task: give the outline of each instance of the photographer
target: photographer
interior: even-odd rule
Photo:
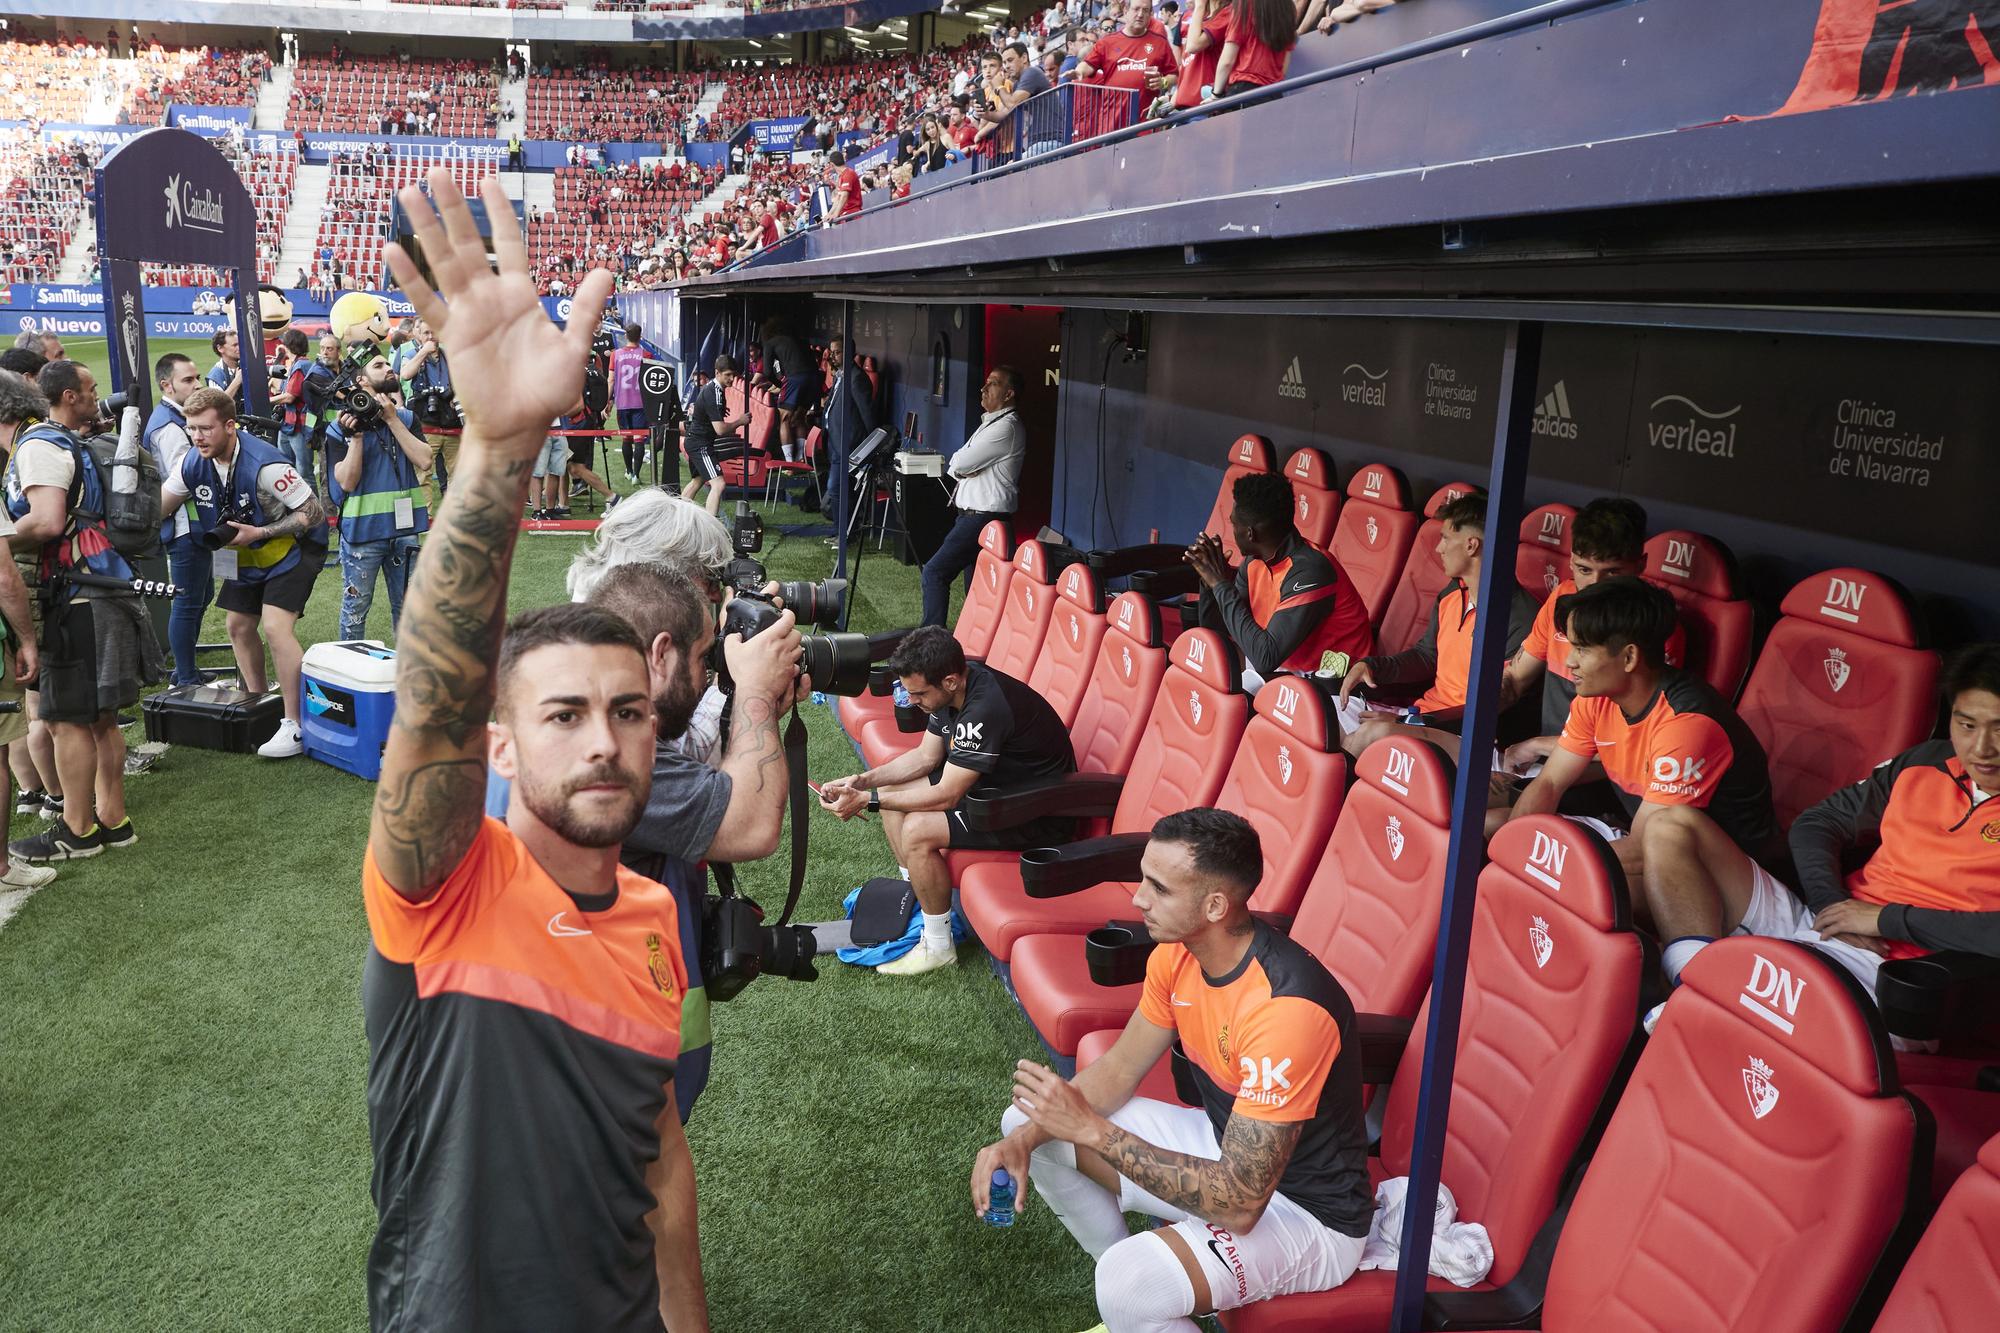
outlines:
[[[694,395],[683,430],[683,446],[690,465],[691,484],[683,493],[686,499],[693,501],[705,483],[710,488],[704,504],[710,515],[718,515],[723,498],[724,484],[716,452],[718,444],[726,444],[740,450],[747,450],[747,443],[737,434],[750,420],[748,411],[733,417],[728,414],[726,395],[737,379],[735,362],[727,355],[717,355],[713,364],[713,378]]]
[[[280,346],[286,357],[281,379],[271,398],[271,407],[283,409],[278,445],[293,461],[301,476],[311,477],[311,428],[307,402],[306,381],[313,362],[307,357],[308,343],[304,332],[296,328],[287,328],[281,336]],[[162,458],[163,474],[170,469]]]
[[[1077,770],[1068,729],[1048,702],[1023,682],[966,657],[958,641],[940,626],[923,626],[906,636],[886,664],[929,719],[925,737],[914,750],[877,768],[823,784],[821,801],[844,821],[866,810],[883,812],[884,831],[923,910],[922,940],[910,953],[876,969],[885,975],[916,975],[950,965],[957,958],[951,934],[951,879],[943,854],[948,849],[1021,849],[1064,843],[1074,835],[1074,820],[1061,816],[1044,817],[1007,830],[988,832],[969,829],[960,802],[980,783],[1004,787]]]
[[[232,326],[220,329],[211,336],[211,347],[219,359],[206,376],[207,383],[229,396],[235,403],[239,412],[244,410],[243,377],[240,362],[239,337]]]
[[[302,650],[294,628],[328,552],[323,504],[287,458],[266,442],[237,428],[234,404],[218,390],[203,387],[190,395],[183,406],[192,447],[179,472],[163,479],[162,508],[177,508],[193,497],[200,530],[214,554],[215,572],[224,580],[215,602],[226,611],[229,634],[244,689],[259,695],[268,688],[264,649],[268,642],[286,713],[276,733],[257,750],[265,758],[286,758],[302,753],[300,707]]]
[[[457,454],[461,417],[456,405],[449,367],[442,351],[438,349],[434,331],[420,322],[417,327],[416,351],[405,357],[396,367],[397,377],[408,385],[408,402],[419,427],[454,433],[441,436],[434,450],[435,477],[429,491],[434,498],[447,485]]]
[[[38,627],[30,597],[8,546],[15,528],[6,514],[0,512],[0,614],[5,616],[4,671],[0,671],[0,698],[16,703],[20,710],[0,715],[0,746],[8,747],[9,777],[17,770],[30,776],[20,791],[24,807],[32,799],[38,814],[47,791],[29,752],[28,734],[32,717],[28,687],[34,683],[38,668]],[[46,415],[49,405],[34,384],[12,372],[0,371],[0,452],[11,451],[16,434],[23,426]],[[0,889],[29,890],[43,886],[57,877],[53,867],[39,867],[9,858],[0,873]],[[13,808],[13,792],[7,792],[8,800],[0,805],[0,812]]]
[[[175,589],[168,620],[168,638],[173,661],[170,683],[176,686],[204,683],[209,677],[197,668],[196,653],[201,623],[213,597],[212,554],[193,529],[194,516],[191,504],[175,509],[165,509],[160,535],[169,560],[170,577]],[[193,360],[179,353],[167,353],[158,359],[155,369],[160,398],[146,426],[144,440],[156,457],[162,478],[177,474],[191,446],[182,405],[203,383]]]
[[[378,571],[387,587],[393,631],[400,621],[409,572],[414,564],[421,534],[429,528],[429,507],[423,481],[432,464],[432,449],[418,431],[413,413],[397,404],[391,392],[395,377],[387,359],[378,353],[362,370],[363,381],[373,392],[379,407],[371,422],[344,411],[326,433],[328,455],[335,460],[329,490],[329,504],[340,516],[340,557],[344,586],[338,631],[343,640],[363,639]]]

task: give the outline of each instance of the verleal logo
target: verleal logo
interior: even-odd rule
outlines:
[[[1548,924],[1545,918],[1537,916],[1532,918],[1529,936],[1533,958],[1538,969],[1544,968],[1553,951],[1553,941],[1548,929]]]
[[[1348,364],[1342,370],[1341,398],[1346,404],[1380,409],[1386,406],[1386,387],[1387,371],[1372,371],[1358,362]]]
[[[1573,440],[1578,437],[1578,427],[1573,417],[1564,382],[1559,380],[1535,411],[1531,422],[1531,435],[1551,438]]]
[[[1835,692],[1839,692],[1848,681],[1851,669],[1845,658],[1844,650],[1837,648],[1830,648],[1823,664],[1830,686]]]
[[[1742,409],[1740,404],[1721,411],[1711,410],[1683,395],[1669,393],[1650,403],[1652,417],[1646,426],[1651,447],[1709,457],[1734,458],[1736,449],[1738,424],[1734,420]]]
[[[1295,399],[1304,399],[1307,395],[1299,359],[1294,357],[1283,374],[1278,389],[1278,396]]]
[[[1773,1068],[1759,1058],[1751,1057],[1747,1066],[1741,1072],[1743,1083],[1754,1118],[1760,1120],[1770,1113],[1779,1100],[1779,1091],[1773,1081]]]

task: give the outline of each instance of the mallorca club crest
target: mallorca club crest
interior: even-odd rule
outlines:
[[[1538,969],[1544,968],[1553,951],[1553,941],[1545,918],[1536,915],[1531,921],[1531,928],[1529,932],[1532,954]]]
[[[1761,1120],[1774,1108],[1779,1099],[1779,1091],[1772,1081],[1773,1071],[1770,1065],[1753,1056],[1741,1072],[1744,1086],[1754,1118]]]
[[[1288,786],[1293,775],[1294,765],[1288,746],[1280,745],[1277,757],[1277,764],[1280,777],[1281,785]]]
[[[1398,816],[1392,815],[1388,817],[1386,828],[1386,841],[1392,861],[1400,859],[1405,847],[1406,839]]]
[[[1988,843],[2000,844],[2000,819],[1989,821],[1981,827],[1980,834],[1982,840]]]
[[[1826,675],[1833,690],[1837,693],[1843,688],[1852,671],[1846,660],[1844,651],[1836,647],[1830,649],[1823,663]]]
[[[649,974],[657,990],[664,995],[671,996],[675,989],[675,979],[670,965],[663,955],[660,936],[656,933],[649,933],[646,938]]]

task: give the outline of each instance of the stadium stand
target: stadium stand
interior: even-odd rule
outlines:
[[[393,135],[398,133],[464,137],[492,137],[500,123],[501,106],[492,65],[477,60],[352,56],[336,49],[333,53],[306,55],[297,65],[285,124],[289,130]]]
[[[0,119],[45,122],[73,122],[79,120],[95,96],[108,85],[109,75],[104,48],[82,41],[10,37],[5,46],[6,61],[0,68]]]
[[[272,64],[269,54],[260,50],[244,51],[204,46],[188,50],[171,51],[155,43],[130,64],[135,67],[134,81],[128,87],[122,121],[129,124],[164,124],[167,105],[177,103],[204,106],[254,106],[261,84],[269,77]]]
[[[539,66],[527,80],[527,124],[529,137],[575,142],[663,140],[678,143],[710,76],[701,70],[679,73],[641,69],[615,69],[603,58],[568,67]]]
[[[422,182],[429,171],[441,166],[449,170],[455,183],[470,196],[477,194],[480,179],[492,174],[491,164],[475,163],[433,147],[408,147],[393,153],[381,148],[338,155],[333,163],[324,213],[315,247],[315,262],[331,269],[335,288],[358,282],[372,287],[382,281],[381,245],[389,236],[393,195],[405,185]]]
[[[0,129],[0,215],[0,265],[10,282],[44,282],[53,279],[66,247],[85,214],[94,154],[81,144],[42,145],[32,128]]]

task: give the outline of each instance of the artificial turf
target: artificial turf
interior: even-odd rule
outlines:
[[[71,865],[0,931],[0,1330],[93,1333],[103,1330],[353,1330],[366,1328],[364,1262],[373,1227],[359,980],[367,938],[358,885],[371,785],[306,759],[274,762],[178,747],[127,787],[140,846]],[[699,1182],[704,1270],[717,1330],[1070,1330],[1096,1323],[1089,1261],[1038,1203],[1008,1232],[977,1221],[966,1188],[974,1152],[995,1135],[1014,1060],[1044,1052],[974,948],[955,970],[900,982],[824,959],[816,984],[764,978],[715,1011],[715,1071],[689,1131]],[[848,888],[893,869],[876,822],[815,818],[800,920],[833,919]],[[915,621],[916,572],[871,551],[862,567],[852,626],[866,631]],[[515,610],[559,600],[564,569],[584,538],[534,536],[521,540],[509,600]],[[779,531],[820,520],[781,506],[771,514],[765,561],[775,578],[824,578],[832,555],[816,536]],[[851,773],[857,763],[830,706],[807,709],[814,777]],[[307,644],[334,636],[339,584],[332,565],[299,623]],[[783,854],[742,872],[743,889],[772,907],[784,896]],[[391,639],[386,599],[378,594],[368,633]],[[103,346],[77,342],[70,353],[102,368]],[[213,611],[203,641],[224,637]],[[41,826],[20,818],[16,838]]]

